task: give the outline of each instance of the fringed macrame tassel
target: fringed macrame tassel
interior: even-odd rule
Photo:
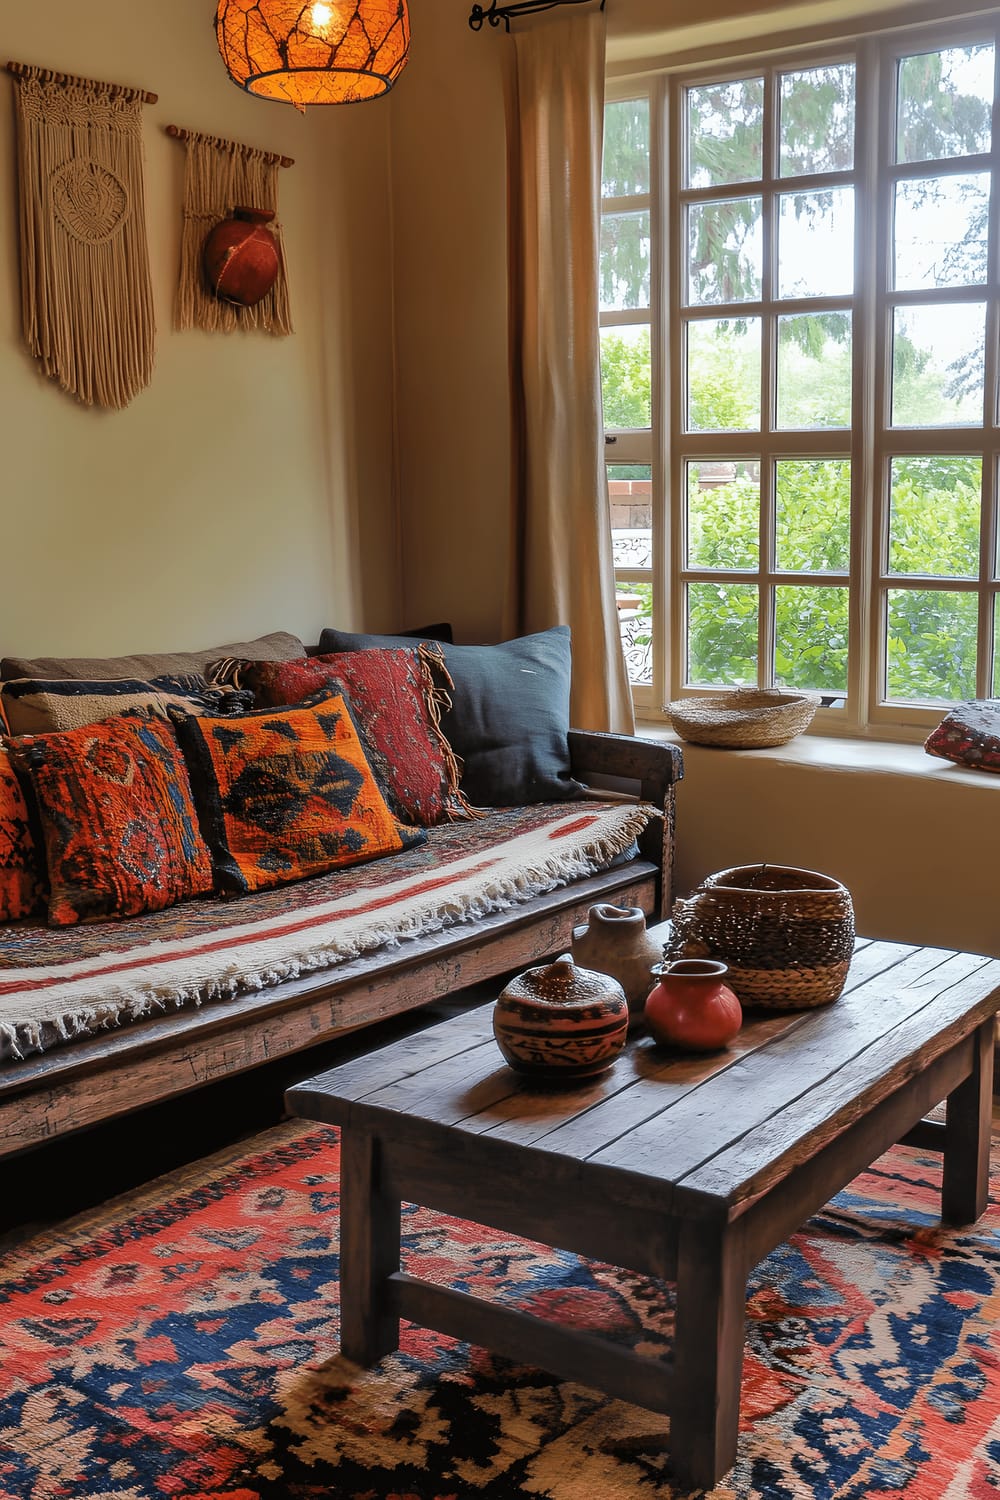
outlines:
[[[15,78],[19,173],[22,316],[25,344],[46,374],[85,404],[121,409],[150,382],[153,367],[155,327],[145,222],[140,95],[113,85],[76,79],[59,83],[39,69],[25,68]]]
[[[454,691],[454,683],[448,671],[441,646],[424,641],[418,647],[417,652],[422,682],[432,721],[432,730],[444,758],[448,780],[447,814],[448,820],[473,819],[488,816],[488,811],[474,808],[459,787],[462,770],[462,761],[454,752],[441,727],[441,714],[451,708],[452,702],[449,690]]]
[[[272,289],[254,306],[239,306],[214,296],[206,284],[202,263],[203,244],[210,230],[240,205],[277,211],[279,158],[270,153],[189,131],[183,138],[186,149],[180,276],[175,304],[175,324],[178,329],[198,327],[211,331],[231,331],[237,328],[259,329],[278,336],[293,332],[282,231],[277,219],[268,226],[277,241],[280,267]]]

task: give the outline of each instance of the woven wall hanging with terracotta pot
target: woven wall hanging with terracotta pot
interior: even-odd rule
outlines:
[[[217,137],[171,129],[186,146],[180,277],[175,305],[175,323],[178,329],[198,327],[210,330],[257,329],[277,336],[293,332],[281,228],[277,218],[277,177],[281,156]]]
[[[15,80],[20,224],[20,250],[23,336],[28,349],[46,375],[85,404],[123,408],[149,383],[153,368],[155,328],[145,220],[141,111],[144,100],[156,98],[138,90],[69,76],[25,65],[7,65]]]

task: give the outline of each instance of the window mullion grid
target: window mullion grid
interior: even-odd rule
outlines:
[[[669,154],[668,191],[665,195],[666,218],[663,222],[668,319],[668,346],[671,367],[677,377],[670,382],[667,454],[669,481],[666,513],[668,560],[665,621],[669,623],[669,653],[666,697],[673,700],[687,675],[686,589],[678,579],[685,554],[684,525],[686,502],[686,467],[680,435],[684,430],[687,401],[686,323],[681,313],[688,237],[687,205],[682,201],[682,186],[686,179],[684,120],[683,116],[684,92],[679,86],[670,88],[666,114]]]
[[[879,677],[875,652],[882,652],[878,582],[884,486],[878,439],[884,428],[888,397],[886,364],[880,356],[879,329],[885,326],[886,311],[880,300],[886,233],[878,191],[878,162],[887,103],[881,97],[885,91],[880,48],[870,40],[860,43],[856,57],[855,176],[855,282],[853,328],[853,388],[851,442],[852,475],[848,677],[848,725],[863,734],[868,726]]]
[[[997,103],[1000,74],[1000,36],[994,30],[994,127],[990,152],[968,157],[897,163],[895,140],[899,47],[885,43],[873,65],[882,71],[878,92],[878,154],[873,168],[878,186],[874,329],[879,347],[873,407],[876,417],[873,456],[873,502],[870,593],[869,718],[872,723],[927,723],[928,708],[889,701],[886,677],[889,595],[892,589],[918,588],[927,592],[977,593],[976,693],[988,697],[994,679],[998,460],[1000,436],[997,429],[1000,326],[1000,250],[996,228],[998,183],[998,142]],[[896,308],[984,302],[986,306],[984,365],[984,421],[982,426],[900,427],[892,426],[892,385]],[[931,455],[980,457],[982,466],[979,570],[977,578],[890,573],[891,459]],[[893,225],[896,184],[904,180],[955,175],[980,170],[992,174],[987,284],[895,290],[893,284]]]
[[[991,152],[985,164],[991,175],[987,277],[988,298],[986,318],[984,384],[985,405],[980,548],[980,598],[977,640],[977,697],[991,697],[997,682],[997,627],[998,465],[1000,461],[1000,304],[1000,234],[997,227],[1000,208],[1000,43],[999,26],[994,32],[994,101],[992,125]]]
[[[767,440],[776,428],[777,358],[777,315],[775,301],[777,291],[778,257],[778,200],[776,190],[778,160],[779,74],[773,66],[765,70],[763,138],[762,224],[763,230],[762,258],[761,353],[761,450],[759,458],[759,518],[758,649],[757,678],[759,686],[772,686],[775,648],[775,590],[768,581],[775,569],[775,461]]]
[[[650,225],[651,247],[650,286],[651,393],[652,399],[649,461],[651,468],[651,522],[653,623],[652,630],[652,684],[649,704],[658,706],[667,701],[670,676],[668,614],[663,602],[669,598],[669,572],[672,541],[668,510],[668,451],[669,413],[675,379],[668,321],[665,315],[668,275],[665,191],[670,144],[667,114],[667,80],[661,76],[650,88]]]

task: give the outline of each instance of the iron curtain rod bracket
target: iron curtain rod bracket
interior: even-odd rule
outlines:
[[[478,3],[473,5],[469,19],[469,27],[474,31],[480,31],[486,21],[494,29],[502,23],[509,34],[511,20],[526,15],[549,10],[560,6],[591,3],[591,0],[519,0],[515,3],[499,5],[496,0],[492,0],[487,8]],[[605,0],[600,0],[600,9],[604,10]]]

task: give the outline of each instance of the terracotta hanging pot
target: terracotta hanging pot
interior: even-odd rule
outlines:
[[[250,308],[260,302],[272,288],[277,277],[280,261],[277,239],[267,226],[275,217],[274,211],[243,206],[237,206],[230,217],[220,222],[208,233],[203,248],[203,265],[208,285],[217,298]]]
[[[655,966],[653,972],[659,980],[645,1002],[645,1017],[650,1033],[657,1042],[696,1052],[720,1050],[739,1032],[742,1022],[742,1006],[734,993],[724,981],[729,969],[723,963],[707,959],[683,959]]]
[[[621,985],[609,976],[577,967],[567,953],[551,964],[531,969],[510,981],[497,999],[493,1015],[494,1034],[501,1052],[512,1069],[546,1082],[570,1081],[596,1076],[610,1069],[626,1042],[629,1017],[628,1005]]]

